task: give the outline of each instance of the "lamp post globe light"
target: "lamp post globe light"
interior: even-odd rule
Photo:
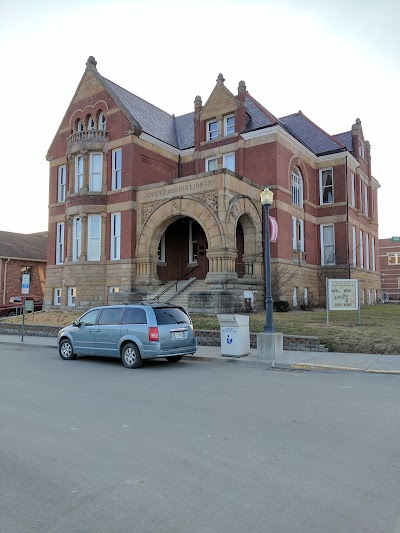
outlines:
[[[264,333],[274,333],[275,329],[273,322],[273,306],[271,286],[271,266],[270,243],[269,209],[272,205],[273,201],[273,192],[266,186],[260,195],[262,204],[265,212],[265,249],[264,253],[265,271],[266,316],[266,322],[264,326]]]

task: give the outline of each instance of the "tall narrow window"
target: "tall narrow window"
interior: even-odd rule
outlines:
[[[235,155],[234,153],[230,153],[228,154],[224,154],[223,157],[223,167],[234,172],[235,172]]]
[[[112,151],[112,190],[116,190],[121,189],[122,185],[122,149],[117,149]]]
[[[84,131],[83,124],[81,120],[79,120],[77,124],[77,130],[78,134],[79,132],[83,132]]]
[[[297,217],[292,216],[292,246],[293,250],[302,251],[303,253],[305,249],[304,246],[304,220],[295,218]]]
[[[58,167],[58,186],[57,201],[60,202],[65,202],[66,196],[66,165],[62,165]]]
[[[217,158],[209,158],[205,160],[205,171],[208,172],[217,170]]]
[[[334,225],[320,225],[321,245],[321,263],[323,266],[335,264],[335,249],[334,228]]]
[[[195,225],[193,221],[190,221],[189,224],[189,259],[188,263],[193,263],[197,262],[197,234]]]
[[[102,189],[102,167],[103,155],[100,153],[90,153],[90,168],[89,191],[95,191],[100,192]]]
[[[333,182],[333,169],[320,170],[320,204],[328,204],[333,203],[334,199]]]
[[[56,264],[63,264],[64,260],[64,223],[60,222],[62,223],[57,223],[56,228]]]
[[[297,250],[297,221],[296,217],[292,216],[292,248],[293,250]]]
[[[229,115],[231,116],[226,116],[224,120],[224,135],[226,136],[230,136],[234,134],[235,132],[235,116],[233,115]]]
[[[375,247],[375,237],[371,237],[371,253],[372,267],[372,271],[376,271],[376,266]]]
[[[121,213],[112,213],[111,216],[111,255],[110,260],[119,260],[120,258],[121,231]]]
[[[213,140],[217,138],[219,133],[218,129],[218,121],[214,120],[212,121],[208,121],[207,124],[207,141],[209,141]]]
[[[355,176],[354,172],[351,172],[350,185],[351,190],[350,191],[350,203],[351,207],[355,207]]]
[[[93,117],[90,116],[88,119],[88,131],[93,131],[97,128],[95,126],[95,122],[93,118]]]
[[[92,214],[88,216],[88,248],[87,259],[90,261],[99,261],[101,253],[101,214]]]
[[[360,239],[359,244],[360,242],[360,267],[363,268],[364,268],[364,250],[363,237],[363,233],[361,229],[359,235]]]
[[[68,306],[75,306],[76,298],[76,287],[68,287]]]
[[[292,199],[292,204],[298,207],[303,208],[303,188],[302,177],[300,171],[297,167],[294,167],[291,174]]]
[[[61,299],[62,289],[60,288],[54,288],[54,295],[53,297],[54,305],[61,305]]]
[[[83,156],[76,156],[75,159],[75,192],[78,193],[83,186]]]
[[[357,265],[357,249],[356,234],[356,230],[355,226],[352,226],[352,261],[353,267],[356,267]]]
[[[73,242],[72,259],[73,261],[77,261],[81,254],[81,231],[82,227],[81,218],[79,217],[74,217],[73,222]]]
[[[293,299],[293,307],[297,307],[298,305],[298,289],[299,288],[295,287],[293,289],[292,301]]]
[[[99,130],[104,131],[106,130],[106,118],[103,112],[101,112],[98,119],[99,121]]]
[[[367,232],[365,235],[365,267],[368,271],[370,269],[370,265],[369,246],[369,235]]]

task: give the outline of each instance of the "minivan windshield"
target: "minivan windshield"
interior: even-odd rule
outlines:
[[[165,308],[154,308],[154,312],[156,316],[158,325],[173,324],[190,324],[191,322],[189,317],[182,308],[174,307],[167,307]]]

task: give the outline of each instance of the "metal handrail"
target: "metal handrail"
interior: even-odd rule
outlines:
[[[157,302],[159,302],[159,298],[164,295],[167,291],[175,285],[176,285],[176,292],[178,289],[178,282],[183,280],[185,277],[194,272],[198,267],[198,265],[197,265],[183,275],[179,278],[173,282],[166,288],[152,299],[153,300],[157,300]]]

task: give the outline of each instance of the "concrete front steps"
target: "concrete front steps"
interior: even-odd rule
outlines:
[[[188,301],[189,293],[193,291],[206,291],[208,287],[207,283],[203,280],[198,280],[194,277],[189,280],[182,280],[176,283],[173,281],[169,281],[157,288],[157,291],[147,297],[146,300],[151,300],[160,294],[166,287],[172,286],[163,294],[159,297],[159,303],[169,303],[183,307],[188,310]]]

